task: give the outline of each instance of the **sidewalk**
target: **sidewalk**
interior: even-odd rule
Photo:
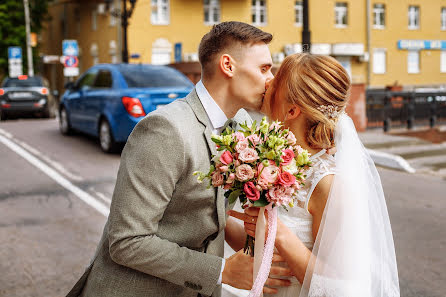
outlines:
[[[413,173],[421,173],[446,177],[446,139],[436,139],[438,143],[434,143],[411,135],[415,135],[426,138],[422,135],[431,136],[432,132],[442,136],[446,130],[446,126],[439,126],[437,131],[429,131],[426,127],[422,128],[418,128],[410,131],[406,129],[393,129],[389,133],[385,133],[380,129],[369,130],[359,134],[360,137],[365,146],[369,151],[377,166],[379,166],[401,170]],[[401,134],[407,134],[402,137]]]

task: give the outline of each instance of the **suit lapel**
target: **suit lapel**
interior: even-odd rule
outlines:
[[[209,149],[212,155],[216,155],[217,151],[215,143],[211,139],[212,133],[212,126],[207,114],[194,88],[194,90],[186,97],[186,101],[190,105],[196,116],[198,121],[205,127],[203,134],[206,140]],[[224,191],[219,187],[216,191],[217,195],[216,200],[217,213],[220,232],[225,226],[225,204]]]

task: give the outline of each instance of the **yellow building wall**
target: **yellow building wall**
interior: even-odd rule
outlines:
[[[422,85],[445,84],[446,80],[446,73],[440,73],[440,50],[420,50],[420,72],[416,74],[408,74],[408,51],[396,48],[398,40],[406,39],[411,40],[446,40],[446,31],[442,31],[440,17],[442,7],[446,7],[446,0],[431,1],[419,0],[380,0],[378,1],[372,1],[372,8],[374,3],[382,3],[386,5],[386,22],[385,29],[371,29],[371,65],[373,65],[373,49],[380,48],[386,49],[386,74],[374,74],[371,68],[371,86],[380,86],[391,85],[395,82],[401,85]],[[408,30],[408,11],[409,5],[418,5],[420,8],[420,28],[417,30]]]

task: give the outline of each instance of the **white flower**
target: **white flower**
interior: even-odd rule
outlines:
[[[298,170],[296,160],[293,158],[290,164],[287,165],[282,167],[282,171],[283,170],[290,173],[290,174],[294,174],[298,173]]]

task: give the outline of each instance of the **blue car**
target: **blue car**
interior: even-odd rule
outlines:
[[[193,83],[184,75],[175,69],[165,66],[161,66],[138,64],[99,64],[89,69],[74,83],[69,83],[65,86],[66,90],[61,99],[59,110],[59,125],[61,133],[65,135],[71,134],[73,130],[79,131],[99,138],[100,146],[104,152],[115,152],[126,142],[128,137],[137,123],[147,114],[162,106],[170,103],[176,99],[185,97],[194,87]]]

